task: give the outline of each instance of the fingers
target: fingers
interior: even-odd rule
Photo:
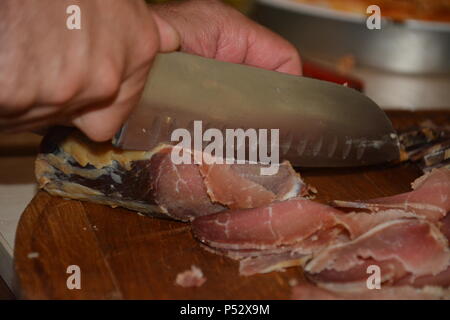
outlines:
[[[89,108],[83,111],[83,113],[75,118],[72,123],[90,138],[91,140],[100,142],[109,140],[120,127],[122,122],[130,110],[129,105],[115,103],[111,105],[97,106]]]
[[[279,67],[275,68],[275,71],[281,72],[294,75],[302,75],[302,66],[300,57],[298,53],[292,53],[287,57],[285,61],[282,61]]]
[[[73,118],[72,123],[74,125],[82,131],[91,139],[95,141],[105,141],[111,139],[121,126],[128,116],[131,111],[138,103],[143,89],[146,82],[147,75],[150,68],[150,62],[140,66],[138,70],[134,70],[126,80],[121,84],[118,92],[114,99],[85,108],[78,115]],[[150,12],[153,18],[156,29],[156,37],[160,39],[157,41],[149,41],[147,51],[151,51],[151,55],[147,55],[153,57],[156,52],[169,52],[177,50],[180,46],[180,36],[176,29],[168,22],[153,11]],[[105,92],[105,97],[110,96],[114,88],[114,84],[109,85],[100,79],[101,88],[111,88],[111,90]],[[114,79],[116,75],[110,74],[109,77],[102,77],[102,79]],[[150,28],[147,32],[151,32]]]
[[[299,54],[295,47],[280,36],[249,19],[239,12],[218,1],[194,0],[192,1],[153,6],[154,11],[174,28],[180,36],[180,45],[182,51],[233,63],[240,63],[271,70],[297,75],[301,74],[301,63]]]
[[[179,48],[181,44],[181,40],[180,35],[176,29],[167,21],[159,16],[155,11],[151,11],[153,17],[159,34],[159,38],[160,42],[159,51],[164,53],[167,52],[175,51]]]
[[[121,86],[118,95],[113,100],[109,101],[83,109],[82,112],[73,118],[72,124],[78,128],[88,136],[91,140],[100,142],[110,140],[121,126],[133,108],[138,104],[145,82],[148,71],[148,67],[140,70],[131,77],[125,80]]]
[[[251,27],[249,28],[248,41],[249,44],[245,60],[245,63],[254,66],[263,68],[295,75],[302,75],[302,67],[299,53],[293,45],[283,38],[269,30],[251,21]]]

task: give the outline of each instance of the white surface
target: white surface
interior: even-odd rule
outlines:
[[[356,77],[362,79],[365,86],[365,94],[375,101],[376,103],[384,109],[411,110],[417,111],[422,110],[450,110],[450,75],[405,75],[378,71],[368,68],[357,68],[351,73]]]
[[[35,157],[0,157],[0,275],[11,289],[13,287],[12,283],[13,279],[13,255],[15,235],[18,222],[22,213],[36,192],[36,187],[34,175],[34,161]]]
[[[411,75],[382,71],[373,68],[357,66],[348,71],[348,75],[352,76],[362,81],[364,86],[364,93],[378,104],[383,110],[408,110],[412,111],[431,110],[450,110],[450,74],[436,75]],[[336,66],[334,62],[317,59],[309,58],[310,60],[334,70]]]

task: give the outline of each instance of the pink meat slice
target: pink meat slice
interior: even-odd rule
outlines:
[[[275,271],[282,271],[288,267],[300,266],[303,267],[310,258],[313,253],[321,249],[326,245],[330,245],[337,242],[349,239],[341,234],[341,230],[337,229],[330,229],[327,231],[322,231],[294,245],[288,246],[283,246],[272,249],[259,250],[253,249],[230,250],[213,248],[205,245],[205,249],[214,253],[223,255],[236,260],[240,260],[239,269],[240,275],[247,276]]]
[[[432,221],[437,221],[446,215],[447,212],[450,211],[450,170],[445,168],[435,169],[414,181],[412,184],[413,191],[388,197],[362,201],[334,201],[333,204],[338,207],[344,207],[364,209],[375,211],[391,208],[400,209],[421,215]]]
[[[328,206],[317,203],[309,200],[296,198],[287,201],[277,202],[261,208],[242,210],[234,210],[197,218],[192,222],[192,229],[195,236],[201,241],[215,248],[238,250],[245,249],[255,249],[259,250],[276,248],[280,246],[287,246],[296,244],[316,234],[338,226],[340,222],[336,217],[340,211]]]
[[[380,207],[371,212],[364,211],[345,213],[329,206],[301,198],[295,198],[287,201],[277,202],[258,208],[242,210],[233,210],[196,218],[191,225],[194,235],[208,247],[215,251],[233,258],[240,260],[240,274],[245,275],[269,272],[291,266],[305,266],[310,278],[316,282],[347,283],[357,283],[367,278],[366,267],[371,264],[376,264],[382,269],[383,281],[395,282],[400,279],[420,279],[426,284],[429,275],[439,275],[443,279],[447,279],[446,272],[450,259],[447,240],[444,235],[449,229],[450,222],[443,218],[438,226],[426,221],[431,218],[433,223],[437,218],[436,212],[404,210],[410,207]],[[446,185],[442,172],[439,171],[416,180],[413,185],[416,191],[430,188],[436,192]],[[436,207],[432,204],[427,209]],[[429,198],[421,198],[425,201]]]
[[[268,273],[274,271],[283,271],[285,268],[304,265],[304,264],[309,257],[309,255],[294,251],[286,251],[282,253],[262,255],[253,257],[247,257],[240,261],[239,268],[239,274],[243,276],[251,276],[249,275]]]
[[[446,215],[444,218],[439,221],[440,228],[441,232],[445,235],[448,240],[450,241],[450,215]]]
[[[175,165],[171,160],[170,153],[172,149],[168,148],[161,151],[152,158],[150,172],[157,172],[152,177],[150,187],[148,192],[153,194],[156,203],[167,210],[167,215],[173,218],[182,220],[191,219],[196,216],[225,210],[226,208],[220,204],[211,202],[209,197],[201,175],[197,166],[190,164],[181,164]]]
[[[400,210],[387,210],[376,214],[366,213],[344,213],[334,208],[306,199],[297,198],[286,201],[273,203],[265,207],[243,210],[232,210],[198,218],[193,221],[192,228],[194,235],[204,243],[219,249],[238,250],[248,249],[265,250],[276,248],[283,246],[289,249],[298,249],[305,246],[319,248],[318,244],[329,244],[338,237],[348,235],[352,238],[359,236],[377,225],[394,219],[405,218],[416,218],[416,215]],[[329,232],[334,229],[333,233]]]
[[[435,286],[450,287],[450,266],[445,270],[436,275],[429,275],[418,277],[413,275],[409,275],[397,281],[398,284],[411,285],[417,287],[422,287],[428,285]],[[439,221],[440,230],[445,237],[449,240],[450,238],[450,215],[448,215]]]
[[[204,182],[207,188],[207,192],[213,202],[219,203],[225,205],[231,209],[240,209],[260,207],[271,203],[276,200],[284,200],[299,195],[307,189],[299,174],[295,172],[288,162],[283,162],[278,168],[277,175],[262,175],[260,171],[262,165],[248,164],[201,164],[199,170],[204,178]]]
[[[368,258],[380,263],[393,262],[401,265],[401,269],[397,266],[395,276],[398,277],[410,274],[415,276],[436,275],[448,268],[450,261],[450,253],[448,247],[448,242],[436,226],[425,221],[400,219],[383,223],[372,229],[354,240],[344,243],[334,245],[323,250],[305,266],[305,271],[314,275],[315,279],[321,282],[333,281],[333,277],[327,277],[331,270],[344,273],[341,279],[345,279],[345,273],[349,274],[350,269],[355,273],[358,267],[365,270],[365,262]],[[362,274],[362,269],[358,273]]]
[[[343,271],[338,271],[334,269],[326,269],[316,274],[310,273],[306,273],[306,277],[314,283],[322,285],[326,284],[335,290],[350,289],[357,289],[366,287],[366,281],[370,275],[367,272],[368,268],[375,265],[379,267],[381,280],[382,283],[392,283],[394,279],[399,279],[406,276],[407,272],[401,263],[393,259],[382,261],[378,261],[372,258],[368,258],[363,260],[358,264]]]
[[[385,222],[394,220],[399,219],[418,219],[422,218],[414,213],[396,209],[389,209],[374,213],[372,212],[368,213],[364,212],[351,212],[347,214],[341,214],[337,217],[341,222],[351,234],[352,238],[355,238],[365,233],[375,227]]]
[[[428,275],[417,277],[413,275],[409,275],[397,281],[395,285],[410,285],[416,287],[433,286],[450,287],[450,266],[447,269],[441,272],[436,275]]]
[[[309,256],[328,246],[355,238],[376,226],[390,220],[404,218],[418,218],[414,214],[398,210],[387,210],[376,214],[368,213],[354,213],[346,214],[329,206],[308,200],[299,198],[281,202],[277,202],[262,208],[230,211],[198,218],[193,221],[192,228],[194,235],[204,243],[213,251],[240,261],[240,270],[242,275],[249,275],[274,271],[289,266],[302,266]]]
[[[184,221],[187,217],[191,219],[195,217],[223,211],[229,208],[252,208],[266,205],[278,199],[287,199],[307,192],[307,187],[299,175],[292,168],[289,162],[283,162],[279,167],[277,174],[269,176],[261,176],[260,171],[261,165],[257,164],[232,165],[224,164],[201,165],[191,164],[179,164],[175,165],[171,159],[171,149],[167,148],[155,155],[151,162],[153,175],[151,185],[148,192],[152,194],[157,204],[167,209],[167,215]]]
[[[309,284],[304,284],[293,287],[292,291],[292,299],[297,300],[435,300],[448,299],[450,298],[450,294],[449,290],[431,286],[419,289],[408,286],[390,287],[387,286],[380,289],[371,289],[363,288],[358,290],[346,291],[337,291],[329,290]]]

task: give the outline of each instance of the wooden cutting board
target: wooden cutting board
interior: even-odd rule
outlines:
[[[238,276],[238,262],[205,251],[192,236],[189,224],[141,216],[131,211],[51,196],[42,190],[35,197],[22,215],[17,232],[15,247],[15,266],[21,298],[42,299],[288,299],[290,295],[289,281],[294,278],[299,282],[305,281],[300,268],[290,268],[285,271],[247,277]],[[372,198],[410,191],[410,183],[421,174],[420,170],[413,164],[404,164],[400,166],[352,169],[315,169],[301,170],[305,180],[319,190],[318,200],[325,201],[336,199],[348,200]],[[450,123],[450,112],[389,112],[395,127],[400,129],[414,125],[429,118],[439,124]],[[201,268],[208,280],[201,288],[182,288],[174,284],[177,273],[190,268],[193,264]],[[81,271],[81,290],[68,290],[66,283],[68,277],[67,268],[71,265],[78,265]]]

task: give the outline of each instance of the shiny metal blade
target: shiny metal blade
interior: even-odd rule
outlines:
[[[390,121],[382,110],[371,100],[355,90],[324,81],[294,76],[242,65],[228,63],[177,52],[168,54],[159,54],[156,58],[140,103],[112,141],[115,145],[124,149],[149,150],[162,142],[170,142],[173,129],[184,128],[193,133],[193,122],[201,119],[203,132],[210,128],[216,128],[222,131],[239,128],[269,129],[279,129],[280,143],[280,158],[289,160],[295,166],[322,167],[355,166],[377,164],[397,159],[399,155],[398,139]]]

